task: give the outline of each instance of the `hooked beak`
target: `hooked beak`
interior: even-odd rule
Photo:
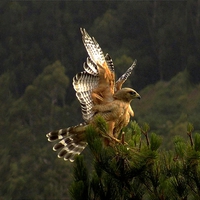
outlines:
[[[137,92],[136,97],[136,98],[141,99],[141,97]]]

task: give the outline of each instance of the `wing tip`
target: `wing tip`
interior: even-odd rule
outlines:
[[[133,67],[135,67],[137,63],[137,59],[135,59],[132,64]]]
[[[80,27],[80,32],[83,34],[85,30],[84,28]]]

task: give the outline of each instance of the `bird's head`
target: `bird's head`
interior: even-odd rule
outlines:
[[[120,100],[127,102],[131,102],[132,100],[136,98],[141,99],[141,96],[134,90],[130,88],[123,88],[119,90],[114,94],[114,98]]]

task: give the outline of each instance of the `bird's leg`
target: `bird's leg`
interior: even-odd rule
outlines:
[[[110,139],[118,143],[121,143],[121,141],[115,137],[114,138],[113,131],[115,126],[115,122],[111,122],[113,121],[109,122],[108,123],[108,135]]]

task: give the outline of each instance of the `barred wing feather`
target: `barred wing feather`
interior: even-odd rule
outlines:
[[[98,76],[98,72],[97,65],[92,61],[90,57],[87,57],[87,59],[85,63],[84,61],[83,67],[86,72],[92,75],[97,76]]]
[[[137,61],[138,60],[134,60],[133,65],[132,63],[131,67],[129,67],[127,71],[116,81],[115,87],[116,91],[120,90],[123,84],[131,74],[133,69],[135,68]]]
[[[92,90],[97,86],[98,82],[98,76],[94,76],[90,74],[89,74],[85,71],[76,75],[73,79],[73,86],[76,92],[76,95],[81,105],[82,112],[83,118],[87,123],[94,114],[92,107],[94,106],[92,101],[91,94]]]
[[[108,53],[107,53],[105,57],[105,59],[109,69],[110,69],[110,71],[114,73],[115,69],[114,71],[114,65],[112,59]]]
[[[101,66],[105,62],[105,58],[103,52],[101,48],[95,39],[89,36],[89,35],[86,31],[85,29],[81,28],[80,27],[81,34],[82,32],[82,37],[83,43],[87,51],[89,56],[91,59],[95,64],[99,63]]]

